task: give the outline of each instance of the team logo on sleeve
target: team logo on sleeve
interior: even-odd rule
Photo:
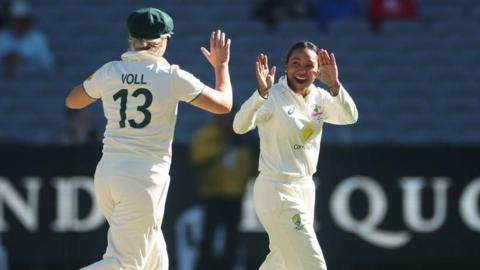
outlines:
[[[295,226],[295,230],[299,231],[303,229],[304,228],[304,224],[302,224],[302,222],[300,214],[296,213],[298,214],[293,215],[291,219]]]

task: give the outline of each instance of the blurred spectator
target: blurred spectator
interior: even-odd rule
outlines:
[[[232,114],[220,116],[213,122],[203,127],[194,138],[192,146],[191,159],[196,170],[199,183],[199,195],[205,212],[204,217],[203,234],[197,266],[197,270],[229,270],[234,268],[238,247],[238,226],[241,216],[241,204],[248,179],[254,174],[256,159],[249,147],[238,142],[241,137],[233,133],[232,126]],[[225,237],[221,248],[215,245],[218,234],[220,228],[225,228]]]
[[[28,70],[44,70],[52,68],[53,64],[52,54],[49,48],[46,37],[40,31],[33,28],[33,18],[30,6],[27,2],[21,1],[11,2],[8,23],[4,29],[0,30],[0,59],[3,65],[5,76],[8,78],[14,77],[16,69],[22,68]]]
[[[9,1],[7,0],[0,0],[0,29],[7,23],[8,11],[9,5]]]
[[[334,20],[344,17],[359,17],[361,14],[361,6],[359,0],[316,0],[316,12],[317,20],[321,28],[327,28],[329,23]]]
[[[370,0],[369,9],[369,13],[372,29],[377,32],[380,30],[381,23],[386,20],[413,19],[418,18],[417,4],[415,0]]]
[[[77,110],[67,109],[68,127],[66,131],[62,134],[59,141],[63,144],[75,145],[92,143],[96,143],[96,134],[92,126],[91,121],[90,114],[88,110]]]
[[[278,21],[288,18],[293,18],[312,17],[313,15],[311,2],[308,0],[298,0],[294,1],[286,0],[261,0],[256,6],[254,12],[255,17],[265,21],[265,22],[270,29],[275,29],[277,25]]]

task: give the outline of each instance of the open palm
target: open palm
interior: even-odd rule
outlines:
[[[231,40],[226,38],[226,34],[220,30],[212,32],[210,39],[210,51],[203,47],[200,48],[204,56],[210,63],[214,67],[226,64],[228,64],[230,57],[230,48]]]
[[[319,73],[317,77],[321,82],[330,87],[339,84],[338,74],[338,70],[334,54],[333,53],[329,54],[326,50],[320,49],[318,53]]]
[[[263,54],[261,54],[257,57],[256,64],[256,76],[258,84],[258,88],[262,96],[267,96],[269,90],[272,86],[274,82],[275,77],[276,67],[274,66],[270,69],[268,65],[268,59],[267,55]]]

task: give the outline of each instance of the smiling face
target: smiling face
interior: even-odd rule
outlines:
[[[295,92],[300,93],[305,91],[315,80],[317,76],[318,70],[318,58],[317,54],[313,49],[307,48],[297,48],[292,51],[287,60],[286,67],[285,66],[289,85]]]

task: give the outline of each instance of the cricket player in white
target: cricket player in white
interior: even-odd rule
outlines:
[[[131,13],[127,20],[129,35],[130,50],[122,55],[122,60],[109,62],[99,69],[82,84],[73,88],[66,100],[67,107],[74,109],[84,108],[98,99],[102,100],[104,112],[107,122],[104,140],[103,154],[95,173],[95,188],[97,201],[109,224],[108,239],[108,246],[102,260],[84,268],[89,270],[106,269],[117,270],[122,269],[163,270],[168,269],[168,256],[161,228],[169,182],[169,172],[171,160],[171,150],[178,103],[183,101],[213,113],[221,114],[230,112],[232,104],[232,91],[228,69],[230,42],[220,30],[213,32],[210,38],[210,51],[202,47],[201,51],[214,68],[216,80],[215,90],[206,86],[191,74],[174,65],[170,65],[163,57],[169,39],[173,30],[173,20],[169,15],[155,8],[144,8]]]
[[[260,144],[259,175],[256,180],[254,188],[254,201],[257,214],[269,237],[270,242],[269,246],[270,252],[259,270],[287,269],[292,270],[327,270],[326,264],[313,227],[315,196],[315,187],[311,177],[316,171],[320,148],[323,123],[339,124],[354,124],[358,118],[357,109],[352,99],[340,83],[334,55],[317,48],[312,42],[299,42],[290,49],[285,64],[286,76],[281,77],[278,83],[273,85],[276,67],[269,68],[267,56],[262,54],[256,60],[256,75],[259,87],[236,114],[233,125],[235,132],[242,134],[258,126]],[[316,78],[329,87],[329,92],[313,85]]]

